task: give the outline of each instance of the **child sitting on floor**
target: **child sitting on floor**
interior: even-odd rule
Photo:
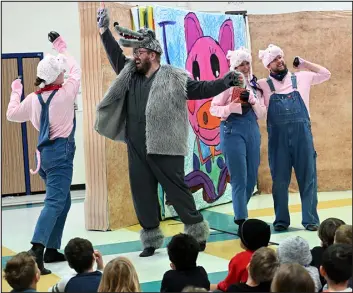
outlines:
[[[82,292],[86,293],[91,292],[97,292],[98,287],[102,276],[102,271],[104,266],[102,256],[100,252],[93,249],[92,243],[88,240],[80,238],[75,238],[70,240],[64,250],[65,256],[70,267],[76,271],[76,274],[67,277],[62,279],[48,291],[52,292]],[[97,270],[94,269],[95,262],[97,265]]]
[[[297,263],[287,263],[285,264],[281,264],[275,275],[271,284],[271,292],[290,292],[307,293],[311,293],[315,292],[315,286],[314,282],[312,278],[308,272],[304,267]]]
[[[117,257],[109,262],[104,268],[103,275],[97,292],[141,292],[138,276],[134,267],[130,260],[124,257]]]
[[[40,272],[34,258],[30,253],[26,252],[21,252],[11,258],[6,264],[4,271],[4,278],[13,289],[11,292],[36,292],[37,287],[40,277]]]
[[[310,265],[312,258],[308,242],[300,236],[293,236],[285,239],[280,243],[277,249],[277,253],[279,258],[280,263],[297,263],[303,266],[308,272],[312,278],[315,284],[315,292],[319,292],[322,288],[322,286],[319,275],[319,270],[315,267]]]
[[[218,290],[223,291],[227,291],[228,287],[232,284],[238,283],[240,282],[245,283],[248,278],[248,274],[247,267],[254,252],[261,247],[267,247],[270,240],[271,234],[270,226],[265,222],[258,219],[248,219],[240,226],[239,233],[238,231],[241,241],[241,246],[245,251],[239,253],[234,256],[231,260],[228,267],[228,275],[224,280],[217,284],[211,284],[211,290],[213,291]]]
[[[343,221],[337,218],[328,218],[323,221],[320,225],[318,231],[318,237],[320,238],[321,242],[321,246],[317,246],[315,247],[311,250],[312,258],[310,265],[316,267],[319,271],[319,269],[322,264],[322,257],[324,252],[328,247],[334,243],[334,239],[336,231],[339,227],[345,224]],[[326,283],[325,279],[321,276],[320,277],[320,281],[322,285],[326,284]]]
[[[320,268],[320,272],[322,276],[326,279],[327,283],[327,288],[324,288],[324,292],[352,292],[352,288],[348,287],[348,282],[352,275],[352,246],[347,244],[333,244],[324,252],[322,265]]]
[[[247,267],[248,273],[248,278],[246,283],[237,283],[229,286],[227,292],[270,292],[271,283],[275,273],[279,266],[279,262],[276,253],[273,249],[266,247],[262,247],[255,251],[252,257],[250,262]]]
[[[171,262],[170,266],[173,269],[166,272],[163,277],[160,292],[181,292],[186,286],[193,286],[210,290],[210,283],[208,279],[208,276],[205,270],[202,266],[197,266],[197,259],[200,249],[199,244],[193,236],[181,233],[174,236],[171,240],[167,247],[169,258]]]

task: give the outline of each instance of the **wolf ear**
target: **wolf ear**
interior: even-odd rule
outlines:
[[[150,30],[148,30],[148,34],[150,34],[154,40],[156,37],[156,35],[154,31]]]

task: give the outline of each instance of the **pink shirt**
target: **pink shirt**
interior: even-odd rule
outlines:
[[[312,85],[319,84],[330,79],[331,74],[330,71],[323,67],[318,65],[315,65],[319,68],[319,72],[307,71],[301,71],[294,73],[297,77],[297,88],[305,104],[310,116],[309,103],[309,99],[310,89]],[[287,94],[293,91],[291,79],[291,74],[289,71],[285,78],[281,81],[276,80],[270,76],[270,78],[273,82],[277,94]],[[272,93],[267,83],[266,79],[258,80],[258,83],[263,92],[264,103],[268,109],[270,97]]]
[[[59,138],[65,138],[69,136],[73,128],[74,110],[74,102],[79,89],[81,76],[81,70],[77,62],[72,56],[65,54],[67,59],[67,64],[69,67],[69,74],[68,78],[61,88],[60,88],[51,101],[49,108],[50,138],[52,140]],[[9,121],[18,122],[23,122],[30,121],[39,132],[40,125],[41,105],[37,96],[34,92],[30,94],[21,102],[18,93],[12,92],[6,115]],[[43,100],[46,102],[52,91],[47,91],[42,93]]]
[[[235,113],[242,114],[242,109],[240,103],[231,104],[231,99],[234,87],[232,87],[213,98],[211,105],[210,112],[212,116],[220,117],[222,121],[226,120],[231,113]],[[250,94],[249,100],[255,99],[255,103],[252,107],[258,119],[265,119],[267,111],[266,106],[265,108],[263,97],[259,91],[256,92],[256,98],[254,95],[252,88],[247,84],[247,90],[249,90]]]

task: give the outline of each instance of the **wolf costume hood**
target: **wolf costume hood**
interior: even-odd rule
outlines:
[[[149,29],[145,28],[140,28],[137,32],[120,26],[118,22],[114,22],[114,26],[120,37],[119,41],[119,45],[123,47],[136,48],[142,48],[151,50],[160,54],[164,54],[160,43],[156,38],[155,32]]]

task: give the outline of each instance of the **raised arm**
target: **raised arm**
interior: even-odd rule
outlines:
[[[67,65],[69,69],[68,72],[68,78],[65,82],[63,86],[60,90],[66,92],[66,96],[70,98],[74,101],[78,93],[80,85],[81,77],[81,69],[79,65],[75,59],[68,53],[66,43],[61,36],[60,37],[57,33],[57,37],[53,41],[53,46],[55,50],[64,56]],[[49,38],[54,38],[53,35],[54,32],[49,33]]]
[[[16,79],[16,80],[12,82],[11,88],[12,90],[10,100],[7,111],[6,115],[7,119],[8,120],[12,122],[24,122],[29,121],[31,116],[32,110],[32,99],[34,94],[33,93],[29,95],[21,102],[21,98],[23,89],[23,86],[20,79]]]
[[[330,71],[324,67],[314,63],[312,63],[299,57],[297,57],[299,60],[299,65],[297,68],[301,69],[305,69],[309,70],[309,72],[305,72],[311,79],[311,85],[314,85],[322,83],[330,79],[331,75]]]
[[[120,47],[117,41],[116,41],[109,28],[109,17],[107,9],[101,7],[97,13],[97,20],[101,38],[104,47],[108,58],[111,65],[116,74],[119,74],[124,67],[128,59],[123,53],[123,51]]]

